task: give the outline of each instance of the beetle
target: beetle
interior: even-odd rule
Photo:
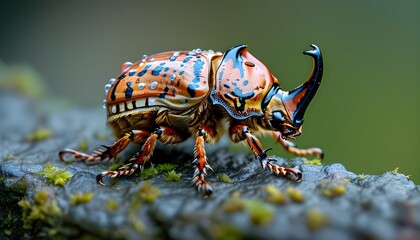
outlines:
[[[75,158],[90,163],[114,158],[132,142],[141,145],[141,149],[128,162],[114,171],[105,171],[97,175],[96,179],[99,184],[104,185],[103,178],[107,176],[112,178],[131,175],[138,169],[143,170],[145,164],[151,158],[157,141],[167,144],[174,144],[182,142],[190,137],[195,137],[194,159],[192,163],[195,169],[192,178],[192,182],[198,191],[204,192],[204,197],[209,197],[213,191],[209,183],[205,180],[207,169],[211,169],[205,151],[205,144],[217,142],[220,136],[227,130],[231,140],[235,143],[246,141],[263,169],[267,168],[277,175],[284,176],[291,173],[296,181],[300,181],[303,175],[297,168],[287,168],[274,164],[274,160],[266,156],[269,149],[265,149],[253,133],[270,133],[276,141],[288,151],[298,156],[315,155],[322,160],[324,154],[320,148],[300,149],[288,140],[294,139],[301,134],[304,113],[315,94],[321,82],[323,70],[322,52],[316,45],[311,44],[312,49],[303,53],[313,58],[314,66],[308,79],[300,86],[290,91],[283,91],[278,80],[263,63],[249,53],[246,44],[233,47],[224,53],[197,49],[190,51],[176,51],[160,53],[149,56],[144,55],[142,59],[134,63],[127,62],[122,65],[120,75],[105,85],[106,97],[104,104],[107,114],[107,122],[118,140],[111,145],[102,145],[104,149],[95,150],[91,155],[70,149],[65,149],[59,152],[60,159],[65,162],[65,155],[70,154]]]

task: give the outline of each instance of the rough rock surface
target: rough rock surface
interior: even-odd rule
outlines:
[[[58,159],[58,151],[65,148],[79,148],[85,144],[88,153],[102,144],[111,144],[113,140],[104,123],[106,115],[99,109],[88,109],[60,108],[51,104],[40,104],[22,96],[0,91],[0,219],[0,239],[63,238],[153,239],[158,238],[181,239],[241,239],[245,238],[274,239],[420,239],[420,188],[402,174],[389,172],[377,176],[369,175],[357,175],[347,171],[342,164],[320,165],[309,164],[302,157],[287,161],[275,156],[278,164],[298,167],[303,173],[303,181],[298,183],[279,177],[261,169],[259,162],[254,159],[250,152],[232,153],[224,147],[226,143],[207,147],[210,164],[214,170],[208,178],[215,191],[210,199],[204,200],[201,193],[197,193],[190,184],[192,172],[192,149],[191,142],[175,147],[158,147],[152,161],[155,166],[164,163],[175,163],[175,172],[183,174],[178,182],[167,182],[164,171],[144,182],[140,174],[114,181],[107,181],[109,188],[96,184],[95,175],[109,168],[114,163],[104,163],[89,165],[80,162],[64,163]],[[73,175],[63,186],[56,186],[40,173],[48,163]],[[49,133],[40,138],[28,137],[41,129],[48,129]],[[120,157],[125,160],[135,151],[134,145]],[[232,182],[218,178],[224,173]],[[74,200],[78,194],[87,198]]]

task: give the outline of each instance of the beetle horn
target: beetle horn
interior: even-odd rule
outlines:
[[[282,100],[291,119],[294,126],[298,126],[302,125],[305,111],[311,101],[316,93],[319,86],[321,82],[323,70],[323,62],[321,52],[319,48],[315,45],[311,43],[312,50],[308,50],[303,53],[304,54],[312,57],[314,61],[314,66],[312,72],[307,81],[298,87],[293,90],[282,94]]]

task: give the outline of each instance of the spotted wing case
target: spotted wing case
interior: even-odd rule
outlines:
[[[202,51],[183,51],[179,52],[169,52],[161,53],[145,57],[124,70],[108,91],[106,99],[106,103],[109,117],[120,113],[146,107],[158,107],[162,106],[170,109],[181,110],[189,109],[198,104],[208,96],[210,86],[209,79],[210,62],[212,57],[216,55],[212,52]]]

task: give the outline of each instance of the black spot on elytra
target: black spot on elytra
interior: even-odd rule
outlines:
[[[158,96],[161,98],[165,98],[169,90],[169,88],[167,85],[164,90],[165,91]]]
[[[195,97],[196,93],[195,91],[198,87],[199,88],[200,85],[195,83],[192,83],[188,85],[187,90],[187,91],[191,97]]]

